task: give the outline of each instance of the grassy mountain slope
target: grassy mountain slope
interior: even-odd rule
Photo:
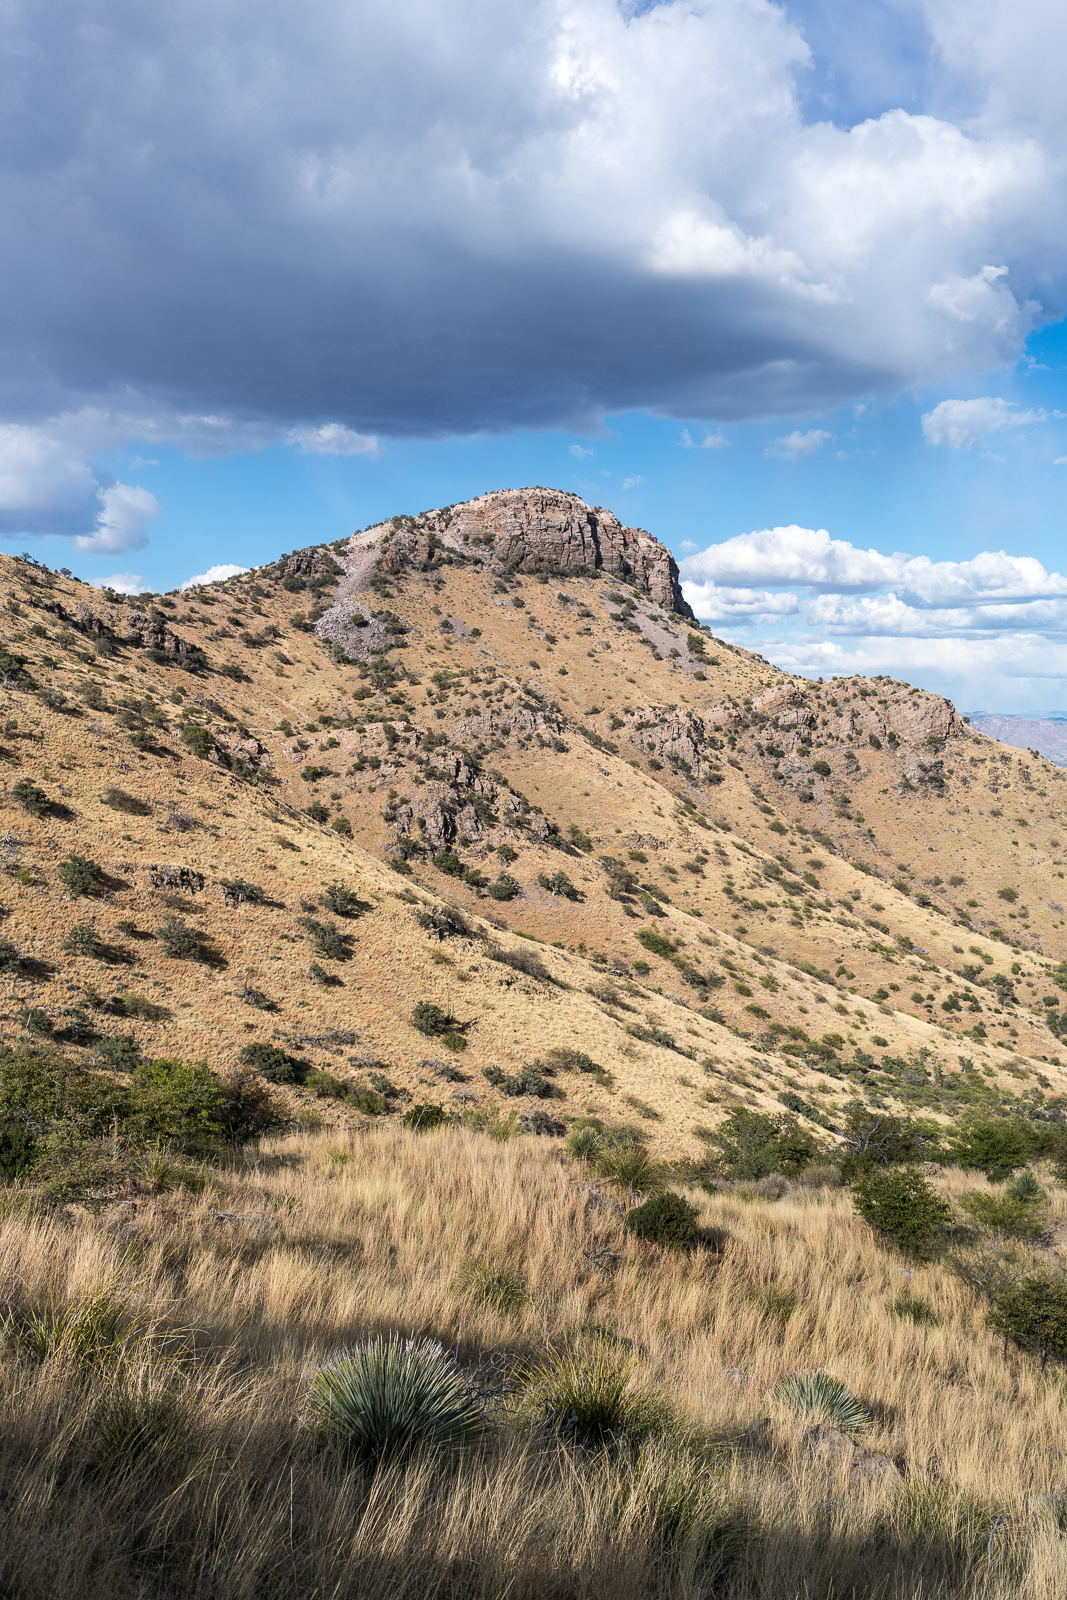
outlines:
[[[386,525],[189,594],[129,600],[4,557],[5,862],[10,882],[4,933],[22,959],[4,977],[8,1036],[32,1007],[62,1030],[83,1007],[98,1031],[132,1034],[146,1051],[231,1065],[248,1041],[274,1042],[344,1077],[384,1069],[407,1098],[533,1109],[531,1097],[503,1098],[482,1074],[513,1076],[548,1049],[584,1051],[602,1078],[558,1067],[551,1115],[636,1115],[662,1149],[690,1157],[724,1106],[798,1099],[823,1127],[858,1090],[877,1104],[951,1117],[963,1106],[1015,1104],[1037,1115],[1064,1096],[1051,971],[1065,956],[1061,773],[973,733],[944,700],[887,680],[799,684],[663,606],[669,556],[649,539],[645,587],[580,566],[539,572],[536,540],[507,563],[486,528],[495,498]],[[469,1047],[456,1057],[410,1026],[418,999],[455,1013]],[[96,861],[106,876],[96,894],[72,898],[57,870],[70,851]],[[203,960],[169,958],[155,932],[176,917],[196,933]],[[445,901],[465,913],[470,933],[442,937],[418,918]],[[355,915],[336,917],[319,903],[335,881],[356,891]],[[104,956],[65,952],[72,927],[91,925]],[[36,815],[16,795],[26,779],[44,791],[50,806]],[[258,884],[263,901],[233,904],[232,880]],[[324,923],[343,936],[334,959],[321,953]],[[518,886],[510,900],[486,893],[503,872]]]

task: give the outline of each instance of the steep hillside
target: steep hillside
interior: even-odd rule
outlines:
[[[585,1113],[637,1122],[667,1154],[698,1156],[701,1130],[732,1104],[787,1105],[819,1131],[854,1097],[943,1119],[973,1105],[1013,1106],[1040,1120],[1066,1105],[1058,1020],[1066,937],[1063,773],[971,730],[947,701],[886,678],[807,684],[712,636],[687,615],[672,557],[655,539],[568,494],[512,490],[370,528],[336,545],[300,551],[243,577],[180,594],[125,598],[18,559],[3,558],[3,703],[6,1034],[50,1027],[91,1052],[107,1035],[132,1037],[142,1051],[233,1066],[248,1042],[270,1043],[369,1089],[384,1074],[391,1111],[423,1100],[518,1113],[547,1131]],[[411,1026],[420,1000],[449,1012],[467,1047],[457,1052]],[[336,1120],[359,1115],[349,1103],[293,1089],[293,1098]],[[63,862],[72,852],[102,869],[83,895]]]

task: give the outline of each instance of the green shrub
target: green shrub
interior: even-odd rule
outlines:
[[[16,1052],[0,1051],[0,1122],[6,1125],[17,1123],[39,1139],[44,1139],[52,1127],[60,1123],[88,1138],[108,1130],[115,1116],[122,1114],[123,1092],[107,1075],[90,1071],[81,1060],[67,1057],[52,1046]]]
[[[49,810],[51,802],[46,792],[28,778],[22,778],[14,784],[10,792],[13,799],[32,815],[41,816]]]
[[[661,1397],[635,1379],[634,1351],[600,1331],[572,1335],[559,1347],[551,1348],[519,1370],[519,1409],[559,1435],[562,1441],[582,1447],[636,1446],[669,1420],[669,1411]]]
[[[330,815],[329,808],[316,799],[307,809],[307,813],[315,823],[323,824],[328,820]]]
[[[1039,1352],[1041,1371],[1045,1369],[1049,1354],[1067,1360],[1067,1283],[1034,1274],[999,1297],[988,1319],[991,1327],[1003,1335],[1006,1342],[1010,1338]]]
[[[175,914],[165,917],[163,924],[154,931],[166,957],[172,959],[183,959],[200,960],[202,952],[199,934]]]
[[[467,1047],[467,1041],[463,1033],[454,1028],[450,1028],[440,1035],[441,1043],[447,1048],[457,1053],[464,1051]]]
[[[359,894],[341,881],[330,883],[320,897],[320,903],[328,910],[336,915],[345,917],[358,915],[360,909]]]
[[[697,1212],[684,1198],[669,1190],[653,1196],[642,1205],[629,1211],[625,1218],[625,1228],[639,1238],[665,1248],[680,1250],[690,1249],[695,1241]]]
[[[9,1184],[19,1178],[32,1167],[38,1147],[38,1140],[31,1131],[16,1122],[0,1128],[0,1183]]]
[[[774,1399],[798,1416],[804,1418],[819,1418],[828,1422],[841,1431],[850,1435],[862,1430],[869,1421],[868,1414],[846,1386],[823,1371],[794,1372],[779,1381],[774,1392]]]
[[[819,1154],[819,1147],[813,1138],[799,1127],[793,1116],[774,1117],[742,1108],[735,1108],[709,1136],[708,1144],[720,1153],[711,1160],[717,1174],[736,1180],[756,1180],[776,1172],[792,1175],[802,1172]]]
[[[520,892],[520,885],[514,877],[506,873],[501,873],[496,880],[489,884],[487,891],[488,896],[494,900],[503,902],[510,901],[517,897]]]
[[[676,947],[674,942],[669,938],[653,929],[643,928],[636,931],[635,937],[642,946],[651,953],[666,959],[672,956]]]
[[[131,1133],[145,1143],[159,1141],[191,1154],[210,1154],[225,1139],[224,1088],[203,1062],[191,1064],[170,1057],[142,1062],[132,1071],[126,1106],[126,1125]]]
[[[238,1058],[241,1063],[252,1068],[264,1078],[273,1083],[289,1083],[302,1081],[303,1071],[300,1061],[280,1048],[265,1042],[255,1042],[242,1047]]]
[[[998,1195],[970,1190],[959,1197],[960,1206],[982,1227],[1023,1237],[1035,1238],[1043,1232],[1047,1221],[1043,1211],[1031,1203],[1010,1194]]]
[[[103,873],[99,865],[85,857],[72,853],[58,866],[57,872],[59,879],[73,896],[91,896],[96,892],[103,878]]]
[[[439,1128],[449,1120],[442,1105],[431,1103],[411,1105],[402,1118],[403,1125],[413,1130],[427,1131]]]
[[[182,727],[181,736],[182,743],[197,756],[203,759],[208,759],[215,747],[215,739],[209,730],[195,723],[188,722]]]
[[[65,953],[88,958],[103,959],[107,953],[106,948],[100,940],[91,924],[74,925],[68,932],[61,944],[61,948]]]
[[[372,1464],[420,1450],[454,1454],[469,1450],[481,1436],[484,1426],[482,1416],[453,1357],[431,1338],[404,1340],[395,1335],[371,1340],[343,1352],[317,1374],[308,1392],[308,1408],[323,1436],[359,1460]]]
[[[29,1032],[42,1037],[50,1036],[54,1030],[54,1024],[50,1015],[41,1008],[31,1007],[20,1010],[19,1019]]]
[[[435,1003],[427,1001],[418,1001],[414,1007],[411,1016],[412,1026],[425,1036],[439,1035],[452,1029],[454,1025],[454,1018],[450,1008],[448,1012]]]
[[[984,1118],[970,1122],[959,1131],[949,1146],[949,1157],[965,1170],[982,1170],[991,1182],[1010,1177],[1015,1170],[1028,1164],[1030,1152],[1026,1126],[1018,1119],[1004,1119]]]
[[[141,1049],[133,1036],[111,1036],[99,1040],[96,1046],[96,1055],[112,1069],[124,1072],[132,1072],[143,1060]]]
[[[315,953],[327,959],[339,961],[346,959],[347,953],[342,935],[334,923],[326,922],[318,922],[309,918],[303,923]]]
[[[873,1169],[854,1181],[851,1187],[854,1208],[867,1222],[905,1250],[919,1251],[936,1229],[951,1219],[951,1209],[917,1171],[904,1169]]]
[[[436,853],[433,858],[433,865],[444,874],[455,877],[461,877],[463,872],[463,862],[457,853],[447,848],[443,848]]]

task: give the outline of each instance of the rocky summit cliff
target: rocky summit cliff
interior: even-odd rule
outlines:
[[[180,594],[121,597],[25,560],[0,557],[0,698],[3,715],[0,871],[5,874],[0,1023],[9,1039],[42,1030],[70,1049],[118,1061],[122,1039],[136,1052],[237,1067],[250,1044],[270,1045],[303,1065],[285,1091],[293,1110],[343,1122],[428,1101],[558,1136],[578,1115],[636,1122],[665,1153],[697,1160],[709,1127],[739,1103],[792,1112],[828,1141],[851,1099],[951,1121],[963,1106],[986,1105],[1055,1121],[1067,1106],[1060,1003],[1067,946],[1064,776],[1045,761],[982,737],[942,698],[883,676],[815,683],[793,678],[695,624],[664,545],[569,494],[535,487],[392,519],[344,540],[295,552],[243,576]]]
[[[589,506],[575,494],[539,487],[492,492],[478,499],[413,518],[393,518],[389,524],[367,532],[381,535],[383,570],[395,571],[408,562],[424,569],[434,548],[490,548],[493,558],[511,571],[579,576],[598,573],[632,581],[651,596],[655,603],[683,616],[695,619],[681,592],[677,565],[668,549],[644,530],[623,526],[609,510]]]

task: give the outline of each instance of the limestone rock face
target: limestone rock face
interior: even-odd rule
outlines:
[[[382,567],[387,571],[408,560],[420,566],[429,561],[435,548],[470,549],[491,546],[494,559],[523,571],[602,571],[647,589],[658,605],[695,621],[694,614],[682,596],[677,565],[668,549],[646,531],[622,525],[610,510],[588,506],[579,495],[540,487],[492,492],[477,499],[395,525],[383,525]]]

